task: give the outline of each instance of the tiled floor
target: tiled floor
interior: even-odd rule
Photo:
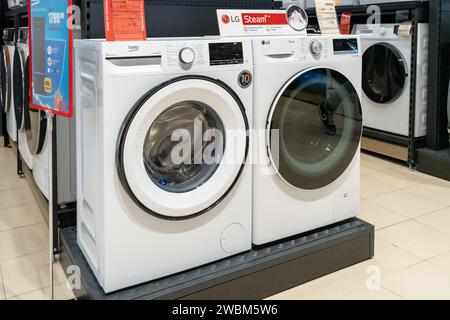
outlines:
[[[377,226],[375,259],[351,267],[274,296],[273,299],[450,299],[450,183],[412,171],[402,165],[363,154],[361,172],[362,178],[361,217]],[[48,243],[47,228],[25,180],[15,177],[15,159],[11,150],[0,147],[0,299],[48,299],[49,293],[48,258],[47,253]],[[56,269],[56,298],[65,299],[73,297],[64,282],[65,277],[59,265]]]
[[[39,208],[36,203],[26,180],[19,178],[16,174],[16,162],[12,150],[3,148],[3,143],[0,139],[0,299],[49,299],[50,293],[48,243],[48,229]],[[61,266],[57,265],[55,269],[55,283],[59,284],[55,287],[55,299],[69,299],[74,298],[65,283],[65,276]]]
[[[362,188],[360,217],[376,226],[375,258],[274,296],[273,299],[450,299],[450,182],[445,181],[412,171],[402,165],[365,154],[362,157],[361,179]]]

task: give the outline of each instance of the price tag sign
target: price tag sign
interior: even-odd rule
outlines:
[[[331,0],[315,0],[316,8],[316,12],[319,23],[320,29],[322,34],[340,34],[337,17],[336,9],[335,5],[335,1]]]
[[[108,41],[141,41],[146,39],[146,30],[145,11],[144,0],[104,0],[104,8],[106,39]]]
[[[58,115],[66,117],[72,117],[73,110],[72,44],[73,38],[72,25],[70,20],[72,7],[72,0],[29,0],[28,2],[30,69],[30,105],[32,108],[45,110]]]

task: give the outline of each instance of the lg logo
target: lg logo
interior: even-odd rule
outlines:
[[[231,17],[227,15],[222,15],[222,18],[221,19],[224,24],[229,24],[230,22],[234,23],[239,22],[241,21],[239,16],[233,16],[235,17],[231,16]]]

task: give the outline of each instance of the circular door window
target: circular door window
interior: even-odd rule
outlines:
[[[13,89],[14,95],[13,95],[16,123],[19,130],[22,128],[23,108],[23,90],[24,92],[23,83],[22,60],[22,58],[18,49],[15,49],[14,57],[13,70],[14,77],[13,78]]]
[[[281,178],[294,187],[306,190],[320,189],[330,184],[343,174],[353,160],[359,146],[362,130],[362,119],[361,108],[358,94],[351,82],[342,74],[334,70],[322,68],[308,70],[292,78],[280,92],[275,101],[269,116],[269,147],[271,160]]]
[[[0,53],[0,104],[3,111],[5,112],[6,105],[6,71],[5,60],[3,51],[1,52]]]
[[[386,104],[394,102],[400,96],[404,89],[408,75],[405,61],[401,54],[396,48],[389,44],[379,43],[372,46],[366,50],[363,56],[363,65],[362,88],[367,97],[374,102],[381,104]]]
[[[11,58],[9,49],[6,47],[4,47],[2,57],[3,59],[2,68],[4,68],[4,71],[2,71],[2,96],[3,108],[5,113],[9,112],[11,95],[11,86],[10,88],[11,80]]]
[[[125,190],[138,206],[148,213],[164,219],[177,220],[193,218],[208,211],[224,200],[239,178],[244,166],[248,150],[248,124],[243,104],[233,91],[223,83],[206,77],[194,76],[186,76],[170,81],[148,92],[134,107],[127,117],[119,135],[119,146],[117,156],[119,178]]]

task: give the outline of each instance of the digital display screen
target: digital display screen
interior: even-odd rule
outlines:
[[[230,43],[209,43],[210,63],[211,66],[219,65],[238,64],[244,64],[243,50],[243,46],[241,42],[234,42]]]
[[[355,54],[353,53],[358,53],[358,42],[356,38],[348,38],[344,39],[334,39],[333,42],[334,50],[335,54],[339,54],[339,53],[343,54],[350,53]]]

